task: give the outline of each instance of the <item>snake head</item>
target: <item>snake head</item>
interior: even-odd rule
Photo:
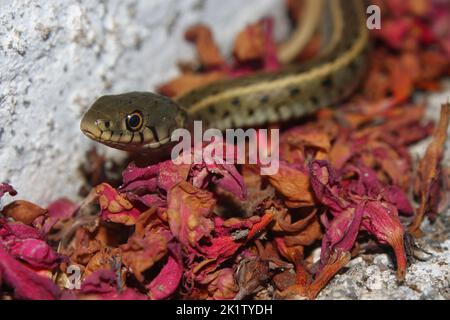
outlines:
[[[171,135],[174,130],[178,128],[184,128],[187,124],[187,112],[169,98],[148,92],[130,92],[125,94],[103,96],[96,100],[83,117],[80,124],[80,128],[83,133],[90,138],[105,145],[118,149],[134,152],[150,152],[171,145]]]

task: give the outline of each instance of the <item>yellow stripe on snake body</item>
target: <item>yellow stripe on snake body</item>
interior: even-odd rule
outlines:
[[[134,92],[117,95],[103,96],[92,105],[81,121],[81,130],[92,139],[115,148],[130,151],[141,151],[158,149],[169,144],[168,138],[175,128],[186,127],[191,120],[202,120],[205,128],[210,127],[220,129],[257,126],[267,123],[289,120],[315,111],[320,108],[330,106],[350,95],[357,86],[365,70],[368,47],[368,31],[365,24],[364,0],[327,0],[327,4],[331,14],[332,24],[332,34],[323,54],[313,61],[303,65],[290,66],[274,73],[258,73],[248,76],[221,81],[193,90],[179,97],[175,101],[152,93]]]
[[[331,0],[332,10],[334,18],[334,33],[332,38],[338,39],[328,55],[322,57],[308,66],[297,66],[289,67],[276,73],[262,73],[239,79],[221,81],[208,86],[194,90],[177,99],[178,104],[186,107],[190,116],[194,119],[200,119],[207,122],[210,127],[222,129],[233,127],[250,126],[298,117],[316,110],[321,107],[328,106],[348,96],[358,83],[364,69],[368,40],[368,31],[365,25],[365,18],[361,0]]]

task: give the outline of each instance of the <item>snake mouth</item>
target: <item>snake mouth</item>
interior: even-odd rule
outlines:
[[[158,141],[154,141],[149,143],[140,143],[126,142],[114,141],[101,138],[101,136],[97,136],[88,131],[89,132],[83,131],[87,136],[94,140],[110,147],[126,151],[142,151],[154,149],[157,149],[168,144],[171,140],[170,136],[163,138]]]
[[[89,138],[93,140],[115,148],[118,148],[124,150],[152,149],[156,149],[164,145],[168,144],[171,140],[171,135],[167,136],[158,140],[147,143],[138,143],[128,142],[114,141],[110,139],[104,139],[101,134],[96,134],[86,128],[82,128],[81,131]]]
[[[88,137],[93,140],[99,140],[99,138],[94,134],[88,130],[84,129],[82,129],[82,132]]]
[[[166,138],[162,139],[158,142],[154,142],[145,144],[129,143],[117,142],[109,140],[105,140],[100,138],[95,139],[99,142],[110,147],[111,147],[125,151],[134,152],[144,152],[152,150],[157,150],[162,147],[166,145],[168,145],[171,140],[170,136]]]
[[[164,138],[157,142],[154,142],[147,144],[144,145],[144,148],[148,148],[153,149],[158,148],[170,142],[171,141],[171,137],[169,136],[165,138]]]

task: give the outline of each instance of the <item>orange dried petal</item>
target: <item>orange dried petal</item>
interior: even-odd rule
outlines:
[[[221,67],[225,65],[225,61],[221,54],[219,49],[217,45],[214,40],[213,35],[211,31],[207,26],[200,24],[189,27],[185,33],[185,37],[187,40],[195,43],[197,47],[197,51],[201,64],[207,69],[217,67]]]
[[[158,92],[166,96],[170,97],[174,97],[179,96],[189,91],[194,89],[214,82],[226,78],[227,76],[224,72],[218,71],[203,74],[187,73],[183,74],[176,78],[158,87]]]
[[[285,166],[281,166],[277,174],[268,176],[270,183],[274,186],[276,190],[286,198],[286,205],[289,207],[299,207],[310,206],[314,204],[313,196],[311,192],[310,187],[309,178],[307,174],[295,169]]]
[[[7,205],[3,208],[2,213],[4,216],[13,218],[17,221],[23,222],[24,224],[31,225],[34,220],[38,217],[47,213],[47,210],[42,208],[35,204],[24,200],[16,200]]]
[[[263,59],[265,52],[265,35],[261,23],[251,25],[247,26],[244,30],[240,32],[236,38],[234,46],[233,53],[236,59],[240,62],[245,62]]]

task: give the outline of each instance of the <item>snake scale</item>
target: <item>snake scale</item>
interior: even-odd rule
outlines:
[[[192,120],[202,120],[204,127],[220,129],[259,126],[269,123],[288,120],[306,115],[323,107],[330,106],[349,96],[359,84],[365,69],[369,44],[368,33],[365,22],[364,0],[309,0],[325,4],[331,20],[330,36],[320,55],[308,63],[297,65],[289,65],[276,72],[256,73],[249,76],[219,81],[193,90],[173,100],[150,92],[131,92],[122,94],[102,96],[90,108],[81,120],[80,128],[89,138],[114,148],[134,152],[162,152],[162,148],[171,144],[171,134],[175,129],[188,127]],[[281,60],[293,53],[292,45],[280,54]]]

